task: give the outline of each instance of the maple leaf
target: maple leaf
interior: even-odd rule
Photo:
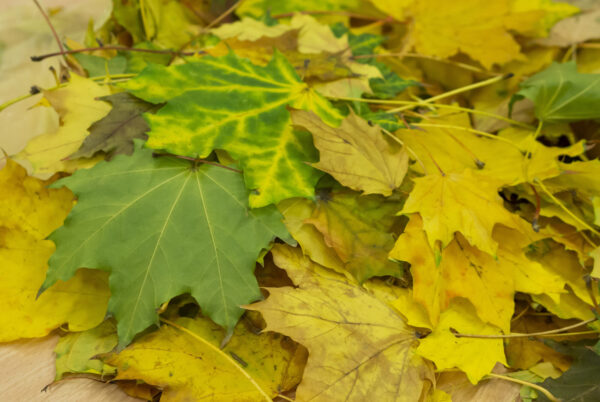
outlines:
[[[438,370],[444,370],[456,367],[462,370],[474,385],[492,370],[497,362],[507,365],[502,339],[459,338],[450,330],[452,329],[464,334],[493,335],[500,335],[500,329],[481,321],[477,316],[473,307],[469,302],[463,299],[457,298],[452,301],[447,309],[441,314],[439,323],[431,334],[421,340],[417,350],[418,354],[434,362]]]
[[[536,40],[536,43],[548,46],[553,46],[566,47],[581,43],[591,39],[595,39],[600,37],[600,24],[597,19],[600,18],[600,10],[591,10],[560,21],[552,27],[548,37]]]
[[[263,206],[296,196],[313,197],[314,186],[320,175],[306,163],[314,160],[315,152],[308,135],[292,130],[287,106],[314,111],[329,124],[336,124],[341,116],[324,98],[308,89],[299,79],[296,73],[282,55],[277,51],[268,66],[264,67],[254,65],[232,53],[219,58],[206,56],[197,61],[173,67],[150,66],[136,78],[122,85],[136,96],[153,103],[168,102],[156,115],[145,115],[150,125],[148,146],[157,149],[165,149],[175,154],[204,157],[215,149],[224,149],[239,162],[243,170],[247,187],[254,191],[250,196],[250,205],[254,208]],[[161,87],[152,85],[157,79],[161,81]],[[176,134],[172,130],[173,123],[179,127]]]
[[[431,323],[436,326],[443,311],[447,309],[453,298],[462,297],[471,301],[482,321],[490,323],[508,332],[510,328],[510,321],[514,308],[513,296],[515,287],[512,266],[497,261],[489,255],[471,246],[458,234],[442,252],[440,265],[436,266],[434,252],[429,248],[420,215],[416,214],[411,217],[405,230],[390,253],[392,258],[410,263],[413,280],[413,298],[424,306],[428,313]]]
[[[82,157],[89,158],[99,151],[112,155],[121,154],[131,154],[133,150],[133,139],[147,139],[145,133],[149,128],[142,116],[143,113],[155,113],[162,105],[155,105],[138,99],[126,92],[122,92],[101,98],[99,99],[112,103],[112,109],[105,117],[97,121],[89,127],[90,134],[86,137],[78,151],[71,155],[70,160]]]
[[[544,381],[542,386],[547,389],[556,397],[565,402],[591,402],[600,399],[600,387],[596,379],[596,374],[600,368],[600,356],[584,344],[563,348],[576,358],[572,366],[558,379],[549,378]],[[547,397],[540,393],[539,401],[548,401]]]
[[[48,259],[55,249],[54,244],[44,238],[61,224],[72,206],[73,194],[66,189],[46,189],[47,182],[27,176],[25,169],[9,159],[6,166],[0,172],[0,191],[3,195],[0,201],[0,271],[2,278],[0,289],[2,296],[0,303],[0,342],[6,342],[21,338],[40,337],[46,335],[56,328],[68,322],[69,330],[85,330],[98,324],[104,317],[109,294],[106,275],[102,272],[95,272],[83,269],[78,271],[71,280],[57,283],[49,288],[45,294],[36,297],[38,289],[42,283],[46,272]]]
[[[546,69],[536,74],[521,84],[521,90],[511,98],[511,103],[526,98],[531,99],[535,105],[535,114],[537,118],[545,122],[567,122],[600,118],[600,113],[594,105],[600,101],[600,76],[596,74],[585,74],[577,72],[577,67],[574,61],[560,64],[554,63]]]
[[[430,175],[414,179],[415,185],[400,213],[405,214],[419,213],[423,220],[423,224],[430,247],[438,253],[437,240],[441,242],[442,248],[447,246],[454,237],[454,232],[460,232],[470,244],[495,257],[498,245],[492,237],[492,231],[495,224],[500,223],[512,228],[518,228],[513,215],[503,207],[502,201],[497,192],[499,183],[486,176],[481,175],[467,168],[463,173],[453,173],[442,175]]]
[[[37,176],[46,178],[59,171],[73,172],[76,168],[93,166],[100,159],[75,161],[63,161],[70,155],[77,150],[88,133],[87,129],[93,123],[103,117],[109,112],[110,108],[106,103],[95,99],[109,94],[108,87],[103,87],[88,79],[73,75],[69,84],[62,88],[44,91],[44,96],[59,115],[61,124],[58,131],[46,133],[30,140],[25,149],[15,156],[15,158],[28,160],[32,165]]]
[[[55,381],[62,379],[66,373],[90,373],[104,375],[115,374],[115,368],[105,364],[100,360],[96,358],[98,355],[112,351],[117,345],[118,341],[115,323],[111,320],[107,320],[96,327],[86,331],[69,333],[61,337],[54,351],[56,355],[56,372]]]
[[[289,239],[276,208],[271,207],[249,211],[246,200],[247,195],[239,173],[209,165],[196,167],[190,162],[170,157],[153,158],[151,150],[142,148],[139,142],[132,157],[120,155],[109,163],[103,162],[88,170],[81,170],[53,185],[69,187],[79,199],[64,225],[49,236],[58,246],[51,260],[43,290],[59,279],[67,279],[81,266],[110,271],[111,297],[108,310],[117,318],[120,344],[125,345],[139,332],[157,321],[156,308],[173,297],[186,292],[191,293],[206,313],[216,322],[232,329],[243,311],[239,305],[261,298],[258,286],[252,272],[259,253],[275,237]]]
[[[420,161],[412,168],[424,174],[435,172],[439,168],[446,173],[461,173],[466,169],[476,169],[479,174],[498,180],[498,184],[515,185],[525,182],[531,182],[535,179],[544,180],[561,174],[565,169],[558,161],[562,155],[576,156],[585,153],[585,143],[581,141],[567,148],[551,147],[546,146],[532,138],[533,131],[514,127],[500,131],[497,139],[481,137],[465,130],[472,128],[466,113],[453,114],[436,116],[430,127],[419,127],[419,130],[409,129],[400,129],[395,133]],[[523,154],[528,152],[530,157],[524,158]]]
[[[398,203],[378,196],[360,196],[355,193],[347,191],[335,191],[319,200],[311,217],[303,222],[312,225],[323,235],[325,243],[335,250],[341,261],[345,262],[345,268],[361,283],[373,276],[384,276],[388,275],[402,277],[403,269],[396,263],[388,260],[388,252],[393,248],[394,238],[391,232],[395,222],[394,213],[398,208]]]
[[[117,22],[129,31],[136,43],[146,40],[150,40],[164,48],[179,48],[188,42],[201,31],[196,19],[189,17],[195,14],[187,12],[186,6],[178,1],[146,0],[141,2],[129,0],[113,0],[113,15]]]
[[[317,263],[344,275],[350,275],[345,269],[345,264],[339,257],[333,248],[329,247],[326,243],[322,233],[313,225],[305,222],[314,214],[316,205],[313,201],[301,198],[285,200],[278,204],[278,208],[284,217],[284,223],[289,232],[301,247],[304,253]]]
[[[408,155],[403,148],[383,137],[380,128],[371,126],[364,120],[353,114],[344,119],[339,128],[332,127],[323,122],[313,112],[295,111],[292,115],[292,120],[295,125],[303,127],[312,133],[314,143],[320,154],[319,162],[312,165],[330,174],[341,184],[357,191],[362,191],[366,194],[375,194],[391,195],[394,189],[400,186],[408,169]]]
[[[266,300],[246,307],[261,312],[267,323],[265,330],[282,333],[303,344],[310,352],[302,382],[297,388],[296,397],[300,400],[328,401],[343,398],[348,401],[379,400],[413,401],[418,399],[424,386],[424,380],[432,378],[431,368],[414,354],[415,335],[391,308],[359,287],[303,257],[300,250],[277,244],[272,250],[275,263],[284,269],[297,287],[268,288],[269,296]]]
[[[251,401],[266,400],[292,388],[299,382],[303,363],[306,355],[302,347],[285,338],[275,334],[255,334],[242,325],[238,325],[230,340],[224,348],[220,349],[219,345],[224,334],[223,330],[206,318],[179,318],[174,324],[177,328],[165,324],[157,331],[144,336],[127,348],[117,354],[108,355],[104,360],[118,369],[117,380],[140,380],[163,388],[162,401],[210,399],[216,401],[230,401],[232,397],[237,401]]]
[[[451,7],[446,7],[444,0],[427,0],[425,1],[415,1],[411,9],[414,20],[414,33],[415,49],[420,53],[442,58],[446,58],[454,55],[460,51],[468,55],[488,69],[494,64],[502,64],[520,58],[520,46],[507,31],[505,24],[505,19],[509,13],[509,0],[499,0],[491,3],[485,0],[469,0],[456,3]]]

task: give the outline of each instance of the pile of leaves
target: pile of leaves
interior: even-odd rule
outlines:
[[[598,316],[600,265],[600,52],[598,10],[545,0],[345,0],[293,1],[113,0],[111,16],[98,31],[90,28],[84,44],[62,37],[64,68],[53,89],[32,88],[44,94],[37,107],[56,110],[59,128],[34,138],[0,170],[0,342],[61,333],[56,352],[57,382],[68,376],[91,375],[120,384],[131,395],[148,400],[174,401],[193,400],[246,401],[273,400],[328,401],[600,400]],[[25,96],[0,106],[4,110]]]

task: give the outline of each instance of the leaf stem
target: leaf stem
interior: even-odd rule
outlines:
[[[362,20],[390,22],[395,21],[390,17],[384,18],[374,17],[348,12],[343,11],[327,10],[320,10],[312,11],[297,11],[295,12],[283,13],[270,16],[275,19],[289,18],[294,16],[295,14],[318,15],[339,15]]]
[[[526,337],[541,336],[557,334],[561,332],[580,327],[588,324],[597,320],[597,318],[593,318],[569,326],[552,330],[545,331],[534,333],[512,333],[504,335],[489,335],[469,334],[455,333],[454,335],[459,338],[493,339],[520,338]]]
[[[439,124],[435,123],[411,123],[412,126],[419,127],[427,127],[442,128],[462,130],[488,138],[495,140],[501,141],[511,145],[516,148],[520,150],[522,149],[518,145],[507,139],[499,136],[482,131],[466,127],[459,126],[455,125]]]
[[[58,45],[60,50],[59,54],[63,54],[63,56],[66,63],[67,61],[66,56],[64,56],[64,52],[65,50],[61,41],[49,17],[38,1],[39,0],[33,0],[36,5],[43,16],[52,32],[53,35]]]
[[[161,321],[189,335],[211,349],[216,353],[220,355],[229,361],[233,367],[237,368],[259,392],[263,396],[266,401],[272,402],[272,400],[269,396],[251,376],[232,358],[230,356],[214,345],[190,330],[176,323],[166,319],[160,317],[160,321]]]
[[[418,103],[420,105],[425,105],[433,103],[439,100],[454,96],[455,95],[493,84],[512,77],[514,75],[510,72],[509,74],[498,76],[482,81],[478,82],[449,91],[432,97],[424,100]],[[414,107],[413,105],[408,105],[395,109],[395,112],[400,112],[404,110],[410,109]]]
[[[442,104],[437,104],[425,105],[423,100],[416,101],[398,100],[384,100],[363,98],[341,97],[331,97],[331,99],[346,101],[361,102],[366,103],[388,105],[403,105],[426,106],[430,106],[435,109],[436,108],[446,109],[460,111],[493,118],[507,122],[513,125],[529,129],[534,129],[534,127],[530,125],[495,113],[474,109],[467,108],[454,105]],[[386,113],[396,113],[400,111],[397,108],[386,110]]]
[[[205,32],[209,30],[213,27],[218,24],[237,9],[245,0],[239,0],[219,16],[212,21],[206,26],[203,28],[203,32]]]
[[[61,48],[61,52],[50,53],[38,56],[31,56],[30,59],[35,62],[41,61],[47,58],[63,55],[80,53],[84,52],[102,50],[113,50],[129,52],[138,52],[158,54],[170,54],[184,56],[190,56],[202,54],[206,53],[203,51],[189,52],[185,52],[168,49],[144,49],[119,46],[105,45],[107,46],[102,46],[86,48],[65,50]]]
[[[388,53],[368,54],[353,56],[352,59],[377,58],[381,57],[418,58],[425,59],[453,65],[473,72],[480,73],[497,76],[498,75],[484,70],[478,67],[474,66],[464,63],[458,62],[451,60],[441,59],[434,57],[426,55],[415,53],[405,52],[407,53],[399,52],[392,52]]]
[[[551,392],[544,388],[539,385],[533,383],[507,376],[493,373],[490,373],[486,375],[489,377],[500,379],[507,381],[512,382],[530,387],[540,392],[546,396],[550,401],[555,402],[560,402],[560,400],[555,397]]]

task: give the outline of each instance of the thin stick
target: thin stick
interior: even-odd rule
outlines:
[[[184,156],[166,153],[154,153],[155,156],[170,156],[178,158],[195,162],[211,165],[219,167],[238,173],[243,173],[242,171],[231,167],[220,164],[216,162],[203,159]]]
[[[600,232],[599,232],[588,224],[582,220],[573,213],[559,200],[555,197],[539,179],[535,178],[534,180],[551,199],[554,202],[570,216],[576,221],[590,231],[596,235],[600,237]],[[593,244],[594,247],[599,247],[595,244]]]
[[[550,401],[555,402],[560,402],[560,400],[555,397],[551,392],[544,388],[536,384],[522,380],[517,379],[512,377],[493,373],[486,374],[489,377],[500,379],[507,381],[512,382],[530,387],[540,392],[546,396]]]
[[[502,76],[498,76],[482,81],[458,88],[424,100],[419,104],[424,105],[433,103],[439,100],[454,96],[461,93],[466,92],[489,85],[499,82],[503,80],[511,78],[514,74],[510,73]],[[409,105],[395,109],[396,112],[400,112],[404,110],[410,109],[414,107],[413,105]]]
[[[59,52],[50,53],[38,56],[32,56],[30,57],[32,61],[37,62],[41,61],[47,58],[52,57],[69,54],[73,54],[91,51],[104,50],[112,50],[132,52],[139,52],[159,54],[170,54],[186,56],[192,56],[206,53],[204,51],[190,52],[184,52],[168,49],[163,50],[161,49],[150,49],[132,48],[128,47],[107,45],[108,46],[103,46],[87,48],[66,50],[63,49]]]
[[[214,352],[228,360],[229,363],[241,372],[243,376],[247,378],[250,383],[256,388],[266,401],[272,402],[272,399],[268,395],[252,377],[232,358],[228,354],[224,353],[217,347],[196,334],[188,329],[176,323],[166,319],[160,318],[161,321],[189,335],[206,346],[213,350]]]
[[[459,338],[466,338],[489,339],[495,339],[518,338],[551,335],[566,331],[571,329],[580,327],[588,324],[597,320],[597,318],[593,318],[565,327],[541,332],[533,333],[513,333],[505,335],[489,335],[467,334],[455,333],[454,335]]]
[[[202,29],[203,33],[207,31],[219,23],[228,16],[236,10],[244,1],[245,0],[239,0],[228,9],[219,16],[212,21],[206,26]]]
[[[509,140],[505,138],[482,131],[466,127],[459,126],[455,125],[439,124],[421,123],[411,123],[412,126],[419,127],[445,128],[450,129],[454,129],[466,131],[475,134],[479,135],[495,140],[501,141],[509,144],[520,150],[522,149],[516,144]]]
[[[349,12],[341,11],[320,11],[301,11],[285,13],[277,14],[270,17],[277,19],[288,18],[292,17],[296,14],[317,15],[339,15],[362,20],[375,21],[391,22],[394,20],[390,17],[382,19],[377,17],[373,17]]]
[[[391,53],[368,54],[355,56],[351,57],[354,59],[373,58],[387,57],[412,58],[419,58],[436,61],[442,63],[454,65],[461,68],[478,73],[482,73],[490,75],[498,76],[499,75],[484,70],[480,68],[468,64],[445,59],[441,59],[434,57],[416,53],[391,52]]]
[[[58,45],[60,50],[60,54],[62,54],[64,58],[65,62],[67,62],[67,60],[64,52],[65,50],[61,41],[49,17],[42,7],[38,1],[39,0],[33,0],[43,16],[52,32],[53,35]]]

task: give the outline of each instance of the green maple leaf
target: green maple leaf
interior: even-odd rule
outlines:
[[[79,150],[70,156],[70,158],[91,157],[97,152],[102,151],[113,154],[131,154],[134,148],[133,143],[133,138],[146,139],[146,132],[149,128],[146,122],[142,116],[143,113],[155,113],[162,105],[155,105],[137,98],[125,92],[122,92],[100,98],[100,100],[108,101],[112,104],[112,108],[108,115],[96,122],[88,129],[90,135],[86,137]]]
[[[314,194],[314,187],[321,174],[305,163],[315,161],[317,157],[310,135],[293,130],[287,107],[312,110],[330,125],[338,124],[342,116],[325,99],[301,82],[293,67],[278,51],[266,67],[253,65],[249,60],[238,57],[233,53],[217,58],[206,56],[186,64],[168,67],[151,65],[136,78],[124,84],[125,88],[136,96],[153,103],[168,102],[156,115],[145,115],[150,127],[148,146],[157,149],[165,149],[172,153],[203,158],[216,149],[225,149],[242,167],[247,188],[253,190],[250,196],[250,206],[254,208],[264,206],[297,196],[312,198]]]
[[[517,101],[526,98],[532,100],[535,105],[535,114],[538,119],[545,122],[568,122],[600,118],[600,110],[597,105],[600,101],[600,74],[585,74],[577,72],[577,67],[574,61],[560,64],[554,63],[546,69],[534,75],[521,84],[521,90],[511,98],[510,107]]]
[[[549,378],[544,381],[541,385],[548,390],[556,397],[565,402],[594,402],[600,400],[600,384],[598,381],[598,373],[600,370],[600,356],[592,350],[591,346],[585,344],[581,343],[568,345],[560,345],[559,351],[567,353],[575,358],[575,361],[568,370],[557,379]],[[549,400],[544,394],[540,393],[536,401],[547,401]]]
[[[132,157],[120,155],[110,162],[103,162],[90,169],[77,171],[74,175],[54,183],[55,187],[68,186],[79,198],[63,226],[48,237],[57,244],[57,250],[50,260],[48,273],[42,289],[46,289],[57,280],[70,278],[80,266],[110,271],[111,297],[108,310],[117,318],[120,344],[125,345],[140,331],[157,322],[156,308],[178,294],[189,293],[197,300],[203,311],[215,322],[229,329],[234,327],[243,310],[239,306],[262,297],[252,270],[259,254],[276,236],[289,241],[288,234],[276,209],[272,207],[250,210],[247,204],[247,194],[240,173],[209,165],[196,166],[192,163],[173,157],[153,158],[151,150],[143,149],[139,141]]]

